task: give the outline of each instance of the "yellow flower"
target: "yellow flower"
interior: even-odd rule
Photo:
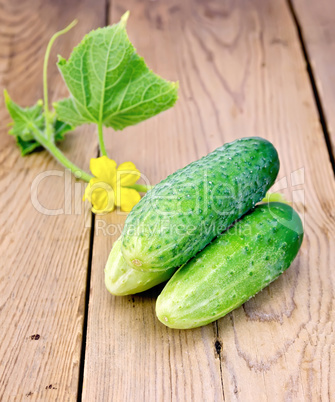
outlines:
[[[84,200],[90,201],[92,205],[92,211],[95,213],[105,213],[113,211],[115,206],[119,206],[122,211],[129,212],[140,200],[141,196],[136,190],[129,187],[135,184],[140,177],[140,173],[132,162],[124,162],[117,167],[116,161],[110,159],[106,156],[90,159],[90,169],[94,176],[90,181],[85,190]]]

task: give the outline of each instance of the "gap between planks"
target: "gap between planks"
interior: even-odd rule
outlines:
[[[305,41],[300,21],[297,14],[293,4],[291,0],[287,0],[288,7],[293,19],[297,31],[297,35],[299,39],[301,47],[302,53],[306,63],[306,67],[315,100],[316,105],[319,116],[320,122],[324,136],[325,141],[327,148],[334,175],[335,175],[335,160],[331,145],[330,134],[328,127],[327,120],[322,101],[316,83],[315,75],[313,69]]]
[[[87,269],[86,287],[85,300],[84,315],[82,336],[82,340],[81,349],[79,370],[78,383],[78,388],[77,401],[80,402],[82,399],[82,393],[84,373],[85,356],[86,348],[87,327],[90,292],[90,288],[92,267],[93,250],[95,229],[95,214],[91,211],[91,226],[89,240],[89,249]]]
[[[77,402],[82,402],[83,381],[84,377],[85,359],[86,349],[87,329],[90,292],[91,277],[92,267],[92,263],[94,242],[95,228],[95,214],[91,211],[91,225],[89,241],[89,250],[86,285],[84,318],[83,326],[81,350],[79,372],[78,383],[78,387]],[[110,23],[110,19],[109,17],[112,0],[105,0],[105,26],[108,26]],[[96,157],[101,156],[100,153],[99,145],[97,146]]]

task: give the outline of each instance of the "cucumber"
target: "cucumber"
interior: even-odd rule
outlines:
[[[125,261],[121,252],[121,241],[119,238],[114,244],[106,264],[105,271],[105,284],[108,291],[114,295],[121,296],[133,294],[145,291],[146,290],[170,279],[176,269],[174,268],[159,272],[141,272],[130,267]]]
[[[266,140],[258,137],[248,137],[228,143],[202,158],[177,171],[158,184],[144,196],[127,217],[122,240],[122,254],[129,265],[136,269],[144,271],[157,271],[180,266],[186,262],[235,221],[253,207],[263,198],[276,179],[279,168],[278,154],[272,144]]]
[[[159,320],[168,327],[182,329],[192,328],[205,325],[222,317],[245,302],[274,280],[285,270],[289,267],[297,254],[303,239],[303,229],[301,221],[298,215],[289,205],[275,202],[257,206],[254,210],[217,238],[195,257],[177,271],[164,288],[157,300],[156,307],[156,313]]]

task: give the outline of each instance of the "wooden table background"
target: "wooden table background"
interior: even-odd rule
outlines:
[[[181,331],[165,328],[155,317],[155,299],[158,288],[132,297],[113,297],[105,290],[103,269],[109,252],[125,219],[123,214],[113,213],[104,218],[93,216],[80,200],[84,186],[57,176],[44,179],[38,187],[39,202],[48,209],[64,208],[62,213],[49,216],[37,211],[31,200],[31,187],[39,173],[49,170],[64,171],[45,151],[21,159],[13,138],[7,135],[8,114],[0,97],[1,148],[0,153],[1,192],[0,227],[1,250],[0,291],[0,400],[9,400],[160,401],[335,401],[335,305],[334,222],[335,80],[335,4],[330,0],[295,0],[291,3],[283,0],[221,0],[70,0],[0,0],[0,86],[7,88],[13,99],[23,105],[28,105],[42,96],[42,66],[45,47],[51,35],[75,18],[79,18],[79,25],[55,44],[50,70],[50,91],[54,100],[66,95],[66,89],[54,64],[57,52],[67,58],[71,50],[88,30],[117,21],[128,8],[131,12],[128,27],[129,36],[150,67],[165,78],[180,81],[180,99],[174,108],[150,120],[120,132],[105,131],[109,152],[119,163],[131,159],[154,184],[170,173],[227,142],[243,136],[260,135],[273,142],[280,153],[281,168],[277,184],[293,202],[303,216],[306,234],[299,256],[284,275],[255,298],[219,321],[200,329]],[[88,170],[90,158],[98,156],[95,127],[81,127],[67,137],[61,148],[79,165]],[[64,206],[64,198],[71,196],[71,203]]]

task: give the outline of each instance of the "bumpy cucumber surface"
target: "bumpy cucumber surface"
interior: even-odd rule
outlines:
[[[224,145],[206,156],[177,171],[158,184],[144,196],[128,215],[125,225],[122,243],[122,253],[128,263],[136,269],[146,271],[155,271],[179,266],[186,262],[209,243],[218,235],[262,199],[277,177],[279,166],[278,154],[272,144],[264,139],[256,137],[247,137]]]
[[[258,206],[228,230],[218,237],[195,257],[177,271],[164,288],[157,300],[156,309],[157,316],[162,323],[172,328],[186,329],[205,325],[222,317],[245,302],[274,280],[285,270],[289,267],[299,250],[303,237],[303,229],[301,221],[298,215],[289,205],[280,203],[270,203]]]
[[[146,290],[170,279],[173,274],[176,270],[174,268],[159,272],[142,272],[134,269],[127,264],[121,253],[121,242],[119,238],[114,244],[105,267],[105,284],[108,291],[114,295],[121,296],[142,292]]]

